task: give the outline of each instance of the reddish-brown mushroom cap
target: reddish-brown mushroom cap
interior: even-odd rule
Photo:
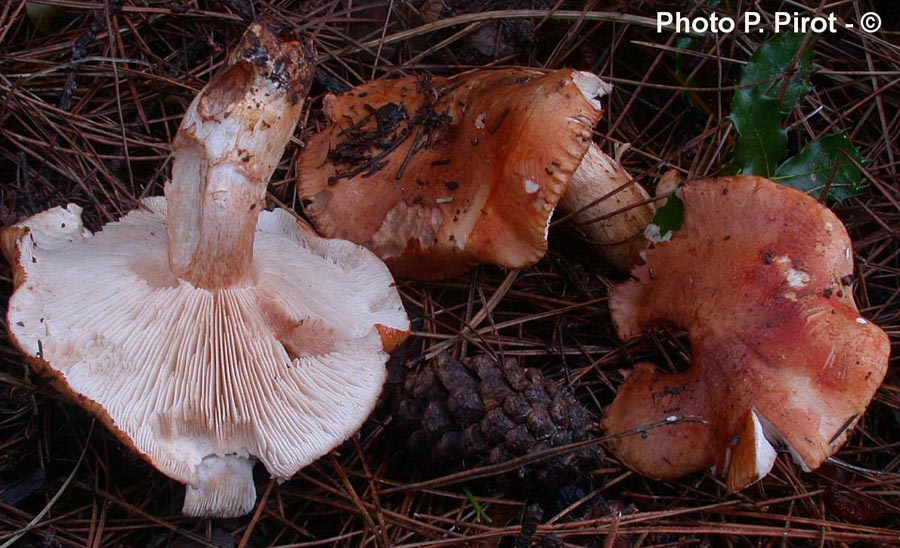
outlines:
[[[765,439],[784,443],[796,461],[806,470],[814,469],[839,448],[873,396],[886,372],[890,344],[884,331],[860,316],[845,280],[852,272],[852,244],[840,220],[828,209],[801,192],[758,177],[733,177],[689,183],[683,190],[685,209],[684,225],[671,240],[647,251],[647,263],[634,269],[634,279],[614,288],[609,301],[616,329],[624,340],[633,339],[652,326],[674,325],[687,329],[692,347],[692,366],[683,373],[661,373],[649,364],[639,364],[628,378],[604,417],[604,428],[613,435],[669,419],[673,424],[617,438],[611,443],[622,461],[642,474],[666,480],[713,466],[734,492],[766,475],[774,462],[774,451]],[[694,421],[675,421],[671,417],[688,417]]]
[[[308,214],[322,234],[361,243],[383,258],[396,275],[418,278],[437,278],[457,273],[478,262],[488,262],[511,268],[525,267],[539,260],[547,250],[546,234],[550,216],[591,143],[592,128],[602,114],[597,96],[604,94],[609,86],[592,74],[563,69],[547,74],[525,69],[474,72],[453,78],[406,78],[371,82],[342,95],[326,97],[325,111],[333,125],[311,138],[300,159],[298,190]]]

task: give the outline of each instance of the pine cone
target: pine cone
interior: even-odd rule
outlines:
[[[593,420],[571,393],[533,369],[522,370],[511,357],[500,362],[485,356],[466,358],[461,362],[444,353],[417,371],[408,371],[406,379],[395,400],[395,417],[400,427],[409,435],[408,446],[411,453],[445,469],[466,465],[495,464],[538,451],[588,439]],[[516,474],[531,489],[566,489],[589,480],[589,471],[599,463],[600,455],[597,446],[588,446],[524,466]]]

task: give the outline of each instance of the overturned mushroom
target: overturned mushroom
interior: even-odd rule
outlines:
[[[375,404],[385,377],[386,350],[404,338],[409,324],[387,268],[370,252],[353,243],[318,238],[282,210],[262,212],[267,184],[296,125],[313,71],[311,47],[253,24],[230,59],[228,68],[216,76],[189,107],[173,144],[173,178],[166,186],[166,197],[145,199],[142,208],[92,234],[82,226],[79,207],[53,208],[9,229],[2,238],[16,274],[16,290],[9,304],[8,325],[11,337],[35,368],[52,376],[58,386],[100,418],[117,436],[163,473],[188,485],[183,510],[190,515],[233,516],[249,512],[256,500],[251,467],[259,459],[276,479],[285,479],[356,432]]]
[[[406,78],[370,82],[347,93],[325,97],[325,111],[331,126],[310,138],[299,160],[298,192],[315,227],[326,236],[343,238],[363,244],[385,260],[395,275],[423,279],[447,277],[483,261],[514,269],[526,267],[540,260],[547,250],[547,226],[560,197],[576,221],[614,263],[626,270],[637,258],[644,241],[639,235],[654,213],[645,190],[591,141],[592,129],[603,113],[598,99],[610,86],[590,73],[567,70],[544,73],[524,68],[490,71],[478,71],[451,78]]]
[[[682,373],[662,373],[648,363],[637,364],[607,411],[602,424],[610,435],[643,429],[642,434],[617,437],[612,446],[625,464],[650,477],[671,479],[712,466],[734,492],[767,475],[775,460],[774,444],[783,443],[803,470],[815,469],[842,445],[886,374],[889,350],[887,334],[859,314],[846,283],[852,272],[851,240],[836,215],[802,192],[756,177],[735,177],[692,182],[683,188],[684,224],[671,240],[647,251],[645,264],[632,270],[636,279],[614,287],[609,301],[614,323],[623,340],[633,339],[650,327],[669,324],[687,329],[692,348],[692,366]],[[692,419],[649,430],[642,427],[677,417]]]

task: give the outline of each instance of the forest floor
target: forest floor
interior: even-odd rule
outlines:
[[[0,547],[527,546],[665,547],[676,546],[900,546],[900,146],[900,24],[892,1],[863,1],[822,7],[849,22],[870,10],[882,15],[882,31],[870,35],[853,28],[814,36],[812,91],[787,115],[788,145],[793,154],[816,137],[843,131],[866,160],[862,193],[831,205],[854,239],[854,297],[862,315],[887,331],[894,351],[886,380],[843,448],[823,467],[807,474],[782,454],[768,477],[737,494],[728,494],[721,480],[707,472],[672,481],[653,481],[633,473],[606,450],[587,487],[569,496],[564,507],[536,516],[528,486],[515,485],[515,473],[473,462],[462,470],[434,473],[404,453],[404,439],[393,429],[392,404],[381,404],[359,434],[288,481],[278,485],[257,469],[259,504],[254,513],[238,519],[194,519],[179,515],[184,488],[152,468],[34,372],[0,329]],[[270,207],[281,203],[302,212],[294,192],[296,157],[306,137],[323,125],[322,97],[373,78],[427,73],[444,76],[487,65],[591,70],[615,86],[594,138],[652,192],[662,174],[674,168],[689,180],[719,175],[727,171],[737,137],[728,114],[741,69],[769,33],[713,33],[689,42],[653,26],[659,10],[709,14],[705,3],[652,0],[635,2],[524,0],[307,0],[38,0],[8,0],[0,8],[0,221],[5,227],[46,208],[71,202],[83,206],[86,225],[94,231],[136,207],[142,197],[163,194],[171,140],[187,105],[210,78],[253,16],[314,38],[321,59],[303,120],[270,185]],[[414,334],[393,365],[422,367],[421,357],[441,347],[462,358],[489,351],[511,357],[566,387],[597,420],[614,397],[629,367],[646,360],[683,370],[691,361],[685,333],[663,328],[625,345],[610,326],[609,288],[628,277],[605,263],[566,220],[551,226],[549,254],[534,267],[515,272],[484,265],[456,278],[428,283],[399,281],[399,290],[414,319]],[[766,22],[779,10],[813,13],[821,3],[801,1],[754,3]],[[0,311],[13,291],[11,269],[0,265]],[[724,14],[741,2],[723,1],[718,9]],[[598,428],[595,433],[600,451],[607,444]]]

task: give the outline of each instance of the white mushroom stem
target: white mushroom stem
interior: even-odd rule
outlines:
[[[626,271],[639,262],[640,252],[648,245],[642,234],[644,229],[651,221],[655,212],[655,205],[651,202],[649,193],[626,172],[615,160],[604,154],[596,144],[592,144],[570,181],[566,191],[559,204],[562,212],[571,218],[590,241],[598,246],[599,252],[616,267]]]
[[[215,289],[236,286],[247,280],[253,255],[253,244],[259,211],[263,207],[267,184],[299,119],[314,63],[312,48],[296,40],[277,38],[262,25],[255,24],[248,30],[241,44],[231,55],[228,68],[216,76],[201,92],[189,107],[173,143],[173,174],[165,189],[168,210],[169,262],[173,273],[197,287]]]

